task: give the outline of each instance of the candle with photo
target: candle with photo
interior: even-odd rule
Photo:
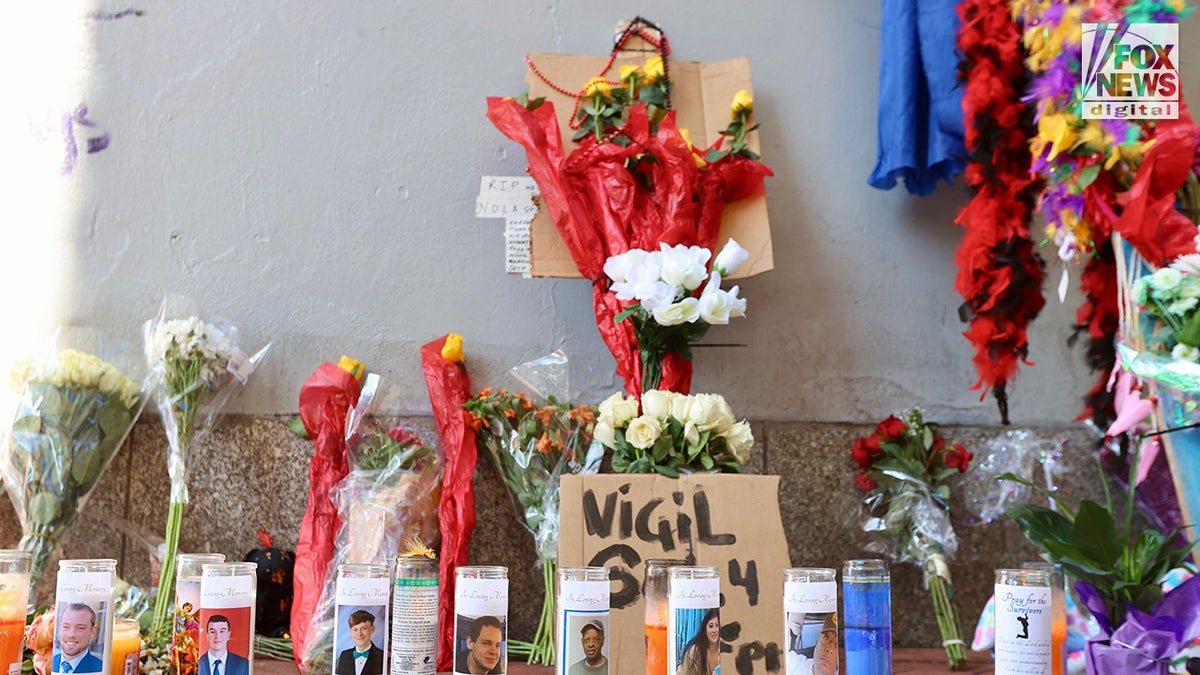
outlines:
[[[668,569],[668,614],[667,647],[669,672],[681,675],[710,675],[720,667],[720,585],[719,570],[714,567],[673,567]]]
[[[836,570],[829,568],[789,568],[784,570],[784,621],[785,675],[836,675],[839,671]]]
[[[114,624],[112,648],[112,661],[110,675],[138,675],[139,669],[141,635],[138,621],[130,619],[117,619]]]
[[[200,639],[197,675],[253,675],[254,662],[252,656],[256,601],[257,563],[211,563],[202,565],[200,608]]]
[[[668,571],[671,567],[688,565],[684,559],[647,559],[645,563],[643,587],[645,650],[645,675],[668,675],[667,643],[668,605]]]
[[[179,554],[176,559],[175,607],[172,630],[172,675],[197,675],[200,638],[200,607],[202,567],[206,564],[224,563],[225,558],[223,554]]]
[[[92,559],[88,560],[63,560],[59,562],[55,599],[56,615],[55,637],[51,670],[56,675],[71,673],[100,674],[109,673],[112,653],[113,615],[113,586],[115,581],[117,561],[110,559]]]
[[[610,573],[606,567],[564,567],[558,569],[557,636],[558,656],[556,660],[556,675],[607,675],[612,671],[608,646],[610,603]]]
[[[335,611],[333,657],[333,675],[383,675],[386,665],[388,613],[390,574],[387,566],[382,564],[338,564],[335,593]]]
[[[392,592],[391,637],[391,675],[433,675],[436,671],[436,656],[438,633],[438,599],[439,593],[438,560],[422,556],[403,556],[396,559]]]
[[[996,614],[995,671],[996,675],[1020,675],[1053,672],[1052,623],[1052,576],[1047,569],[997,569],[995,573],[995,610]]]
[[[31,553],[23,550],[0,550],[0,675],[15,675],[20,672],[23,652],[26,615],[30,588]]]
[[[455,653],[454,673],[461,675],[480,673],[499,675],[506,671],[507,652],[508,568],[501,566],[465,566],[456,568],[454,645]]]
[[[857,675],[890,675],[892,671],[892,659],[890,573],[887,561],[875,559],[846,561],[843,571],[843,588],[845,648],[848,672]]]

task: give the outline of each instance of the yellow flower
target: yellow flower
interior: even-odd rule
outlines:
[[[364,373],[364,367],[362,363],[356,359],[343,355],[340,359],[338,363],[339,368],[348,372],[361,384]]]
[[[1067,112],[1055,112],[1053,113],[1043,113],[1038,122],[1038,140],[1042,141],[1038,149],[1044,148],[1044,143],[1050,143],[1051,147],[1050,153],[1047,159],[1052,161],[1061,153],[1069,150],[1075,143],[1076,135],[1074,130],[1075,124],[1075,118]]]
[[[590,79],[585,87],[584,96],[590,97],[601,96],[608,96],[611,92],[611,87],[604,77],[598,76]]]
[[[11,384],[11,391],[17,393],[21,391],[29,379],[34,368],[34,364],[32,360],[27,359],[19,361],[13,365],[10,372]]]
[[[731,106],[731,118],[736,119],[740,113],[749,113],[753,111],[753,101],[751,95],[745,90],[739,90],[734,97]]]
[[[646,61],[642,68],[644,75],[643,84],[652,84],[657,82],[665,76],[665,71],[663,62],[661,56],[653,56]]]
[[[679,132],[685,141],[690,151],[695,149],[688,129],[680,127]],[[697,167],[703,167],[706,163],[703,157],[696,153],[692,152],[693,159]]]
[[[640,78],[642,74],[641,68],[639,66],[632,64],[622,65],[620,69],[620,80],[625,81],[632,77],[636,77]]]
[[[442,358],[455,363],[461,363],[464,361],[463,344],[463,339],[461,335],[451,333],[447,335],[445,342],[441,350],[441,354]]]

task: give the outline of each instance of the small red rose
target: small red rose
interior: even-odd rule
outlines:
[[[969,463],[974,456],[960,444],[957,443],[952,446],[952,450],[946,453],[945,462],[948,467],[957,468],[961,473],[967,470]]]
[[[876,433],[885,438],[896,438],[901,436],[908,431],[908,426],[902,421],[894,415],[891,415],[877,426]]]
[[[857,488],[864,492],[869,492],[877,487],[877,482],[868,476],[867,472],[864,471],[854,477],[853,482]]]
[[[872,452],[865,446],[865,439],[861,438],[856,440],[852,450],[852,456],[860,468],[868,468],[872,463],[872,455],[877,454],[878,450]]]

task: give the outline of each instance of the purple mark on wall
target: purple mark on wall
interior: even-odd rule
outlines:
[[[77,162],[79,153],[75,129],[76,125],[86,128],[96,128],[96,123],[88,118],[88,109],[86,104],[82,103],[72,112],[64,113],[62,117],[62,132],[65,149],[64,163],[60,173],[65,176],[72,173]],[[109,146],[112,137],[107,133],[87,137],[87,153],[92,154],[102,151]]]
[[[87,15],[90,19],[102,21],[108,21],[121,19],[130,16],[140,17],[145,15],[145,10],[131,8],[121,11],[112,13],[99,11],[92,12]]]

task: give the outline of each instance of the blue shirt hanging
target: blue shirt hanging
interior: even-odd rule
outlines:
[[[932,193],[939,180],[951,178],[964,170],[965,162],[962,92],[958,82],[956,40],[959,24],[955,11],[957,0],[882,0],[880,81],[878,107],[878,145],[877,164],[868,181],[874,188],[889,189],[894,188],[898,179],[903,179],[908,192],[924,196]]]

